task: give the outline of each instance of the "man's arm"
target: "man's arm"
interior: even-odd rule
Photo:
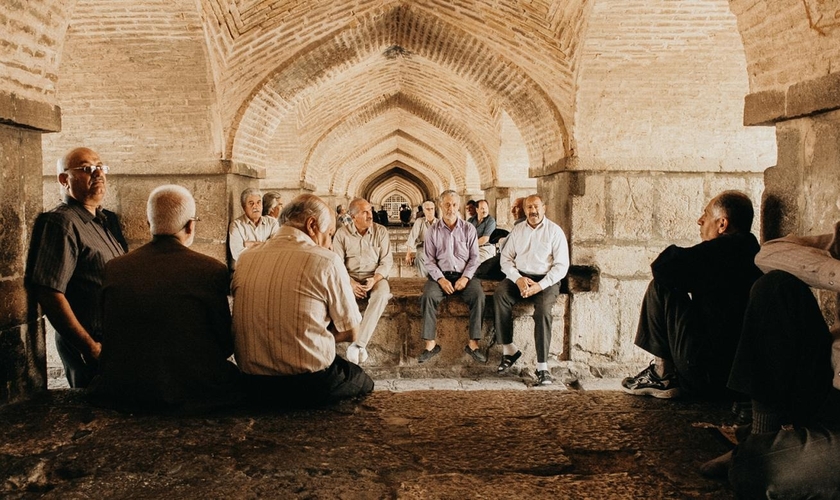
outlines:
[[[245,235],[243,233],[242,229],[235,219],[230,225],[229,230],[229,247],[232,259],[236,261],[239,257],[246,247]]]
[[[466,242],[469,254],[468,260],[463,271],[463,278],[472,279],[480,263],[479,259],[478,240],[475,228],[469,224],[465,224],[464,226],[466,230]]]
[[[568,271],[570,263],[567,240],[563,231],[558,225],[558,234],[552,240],[551,249],[553,262],[548,272],[538,284],[540,290],[544,289],[555,284],[565,277]]]
[[[424,246],[425,259],[424,264],[431,278],[439,283],[441,278],[443,278],[443,274],[438,265],[437,258],[437,243],[433,233],[435,229],[435,224],[427,230]]]
[[[478,235],[478,245],[483,245],[488,243],[491,235],[496,228],[497,227],[495,219],[491,216],[486,217],[486,223],[481,235]]]
[[[377,231],[379,255],[378,265],[374,272],[375,274],[371,287],[380,280],[388,278],[393,265],[393,257],[390,244],[390,238],[387,229],[382,228]]]
[[[56,331],[66,339],[87,358],[98,359],[101,351],[101,344],[95,341],[78,320],[64,294],[44,286],[35,286],[33,291],[36,299]]]
[[[839,243],[836,234],[840,228],[840,223],[835,228],[835,234],[826,234],[806,237],[796,236],[788,236],[766,242],[761,248],[755,260],[756,265],[763,271],[778,270],[787,272],[800,279],[811,287],[840,292],[840,261],[836,257],[840,256],[837,250]]]

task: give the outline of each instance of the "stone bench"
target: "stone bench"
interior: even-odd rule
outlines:
[[[468,339],[469,308],[457,296],[447,297],[440,305],[438,311],[437,339],[442,348],[441,353],[428,363],[418,364],[416,358],[425,346],[420,336],[422,323],[419,301],[427,278],[393,278],[389,279],[392,296],[368,346],[369,357],[363,367],[375,377],[459,377],[482,376],[495,372],[501,356],[500,348],[489,349],[487,364],[476,363],[463,351]],[[551,357],[560,360],[567,359],[567,324],[570,294],[598,290],[598,274],[595,268],[584,266],[572,266],[561,284],[561,293],[553,309],[554,320],[552,330]],[[526,299],[514,306],[514,341],[524,353],[518,366],[533,367],[536,357],[533,335],[533,304]],[[486,297],[484,316],[482,324],[483,339],[480,343],[485,350],[491,344],[495,333],[492,296],[499,282],[494,280],[481,280]],[[363,311],[367,303],[360,300],[359,307]]]

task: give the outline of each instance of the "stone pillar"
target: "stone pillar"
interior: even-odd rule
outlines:
[[[42,159],[41,135],[46,132],[54,132],[60,130],[60,109],[54,106],[20,99],[12,95],[0,94],[0,160],[2,164],[3,181],[0,185],[0,249],[0,349],[0,405],[24,399],[46,389],[46,370],[44,322],[36,303],[28,298],[24,286],[25,267],[32,226],[42,207],[41,171]]]

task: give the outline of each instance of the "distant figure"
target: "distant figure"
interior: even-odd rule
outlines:
[[[378,214],[378,223],[382,225],[387,227],[389,224],[389,218],[387,210],[382,206],[379,211]]]
[[[762,273],[753,262],[760,245],[750,231],[754,214],[751,200],[743,192],[726,191],[711,199],[698,220],[702,242],[686,249],[672,244],[662,252],[651,265],[653,277],[643,299],[635,344],[655,357],[651,365],[634,377],[627,377],[622,382],[622,389],[629,394],[669,398],[680,396],[682,390],[701,396],[725,396],[726,385],[739,339],[751,286]]]
[[[352,224],[352,217],[348,214],[346,209],[343,205],[339,204],[336,208],[337,220],[339,228],[343,226],[347,226]]]
[[[494,217],[489,214],[489,203],[485,200],[479,200],[477,203],[477,215],[475,224],[479,247],[479,261],[483,262],[496,255],[496,248],[495,244],[490,242],[490,238],[496,228],[496,221]]]
[[[524,299],[532,298],[534,309],[534,337],[537,354],[536,372],[538,385],[551,385],[553,381],[548,365],[553,319],[552,310],[560,291],[560,282],[569,269],[569,257],[568,244],[563,230],[555,223],[545,217],[545,207],[540,196],[532,194],[524,202],[528,223],[515,225],[500,256],[500,267],[506,278],[499,283],[494,294],[494,303],[496,342],[503,347],[503,356],[497,372],[505,372],[520,358],[521,352],[513,342],[513,326],[512,309],[514,304]]]
[[[433,201],[427,200],[421,206],[423,210],[423,216],[416,218],[413,226],[407,238],[406,245],[405,263],[409,265],[414,264],[420,277],[428,277],[428,272],[424,264],[425,258],[424,244],[425,242],[425,236],[429,228],[438,220],[435,215],[435,205]]]
[[[106,174],[110,171],[95,151],[87,148],[74,148],[57,161],[58,178],[65,200],[52,210],[39,215],[33,229],[26,271],[25,282],[28,290],[38,302],[57,333],[55,343],[71,388],[86,388],[97,373],[102,339],[101,308],[101,291],[105,263],[125,253],[123,247],[109,228],[106,217],[99,208],[106,194]]]
[[[409,225],[411,220],[412,212],[408,205],[404,204],[400,208],[399,214],[402,225],[405,227]]]
[[[355,297],[361,300],[367,300],[367,307],[364,312],[357,339],[347,349],[347,359],[355,364],[363,363],[368,359],[367,345],[391,296],[388,280],[393,263],[388,230],[383,226],[372,222],[372,207],[366,200],[358,198],[351,201],[348,212],[353,220],[352,224],[338,229],[333,240],[333,249],[342,260],[349,274]]]
[[[477,202],[471,199],[466,203],[467,221],[474,226],[477,224]]]
[[[368,394],[373,390],[374,382],[359,366],[336,355],[336,343],[356,341],[361,318],[349,276],[340,257],[330,249],[336,223],[333,212],[323,200],[313,195],[301,195],[288,203],[281,214],[284,223],[278,234],[266,243],[243,254],[233,278],[232,289],[234,297],[234,336],[236,360],[243,373],[247,391],[259,402],[297,406],[316,405]]]
[[[523,207],[524,197],[519,197],[514,200],[511,206],[511,210],[510,211],[513,223],[515,225],[526,220],[525,213]]]
[[[262,215],[271,217],[277,220],[283,207],[280,193],[275,191],[269,191],[263,195],[262,202]]]
[[[469,341],[463,350],[475,360],[482,363],[486,362],[486,356],[479,348],[478,342],[481,338],[481,329],[485,296],[480,280],[473,277],[478,267],[478,245],[474,226],[464,221],[459,214],[459,197],[455,191],[447,190],[442,193],[439,200],[441,219],[433,224],[426,233],[424,248],[425,254],[425,265],[429,272],[429,279],[425,284],[423,294],[421,298],[422,332],[425,348],[418,358],[418,363],[424,363],[438,354],[442,349],[436,342],[437,308],[441,301],[447,296],[458,293],[470,308]]]
[[[195,237],[197,222],[195,200],[186,188],[165,184],[153,190],[148,200],[146,213],[153,240],[128,254],[111,260],[105,266],[105,277],[102,289],[103,315],[103,335],[100,377],[93,384],[94,394],[127,410],[166,409],[202,409],[235,402],[240,371],[226,359],[234,352],[228,300],[229,278],[227,267],[217,260],[189,249]]]
[[[241,193],[240,200],[244,214],[232,221],[229,227],[229,248],[232,260],[232,267],[234,267],[242,252],[265,241],[279,229],[278,219],[262,215],[262,194],[258,189],[250,188],[245,190]]]

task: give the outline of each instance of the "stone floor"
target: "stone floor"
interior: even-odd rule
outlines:
[[[368,399],[319,410],[273,411],[242,408],[201,416],[134,416],[89,406],[77,391],[55,389],[30,402],[0,407],[0,497],[7,498],[354,498],[453,499],[478,498],[590,498],[595,499],[734,498],[726,485],[699,476],[697,465],[727,450],[727,445],[706,426],[733,420],[727,404],[659,400],[629,396],[616,391],[532,388],[515,381],[497,381],[488,386],[479,381],[383,381]]]

